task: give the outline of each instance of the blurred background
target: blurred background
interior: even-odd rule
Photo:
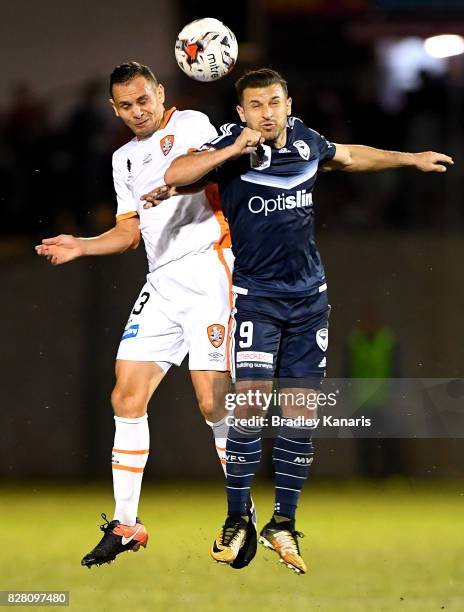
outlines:
[[[409,169],[362,175],[335,173],[320,176],[316,187],[317,235],[328,278],[332,309],[327,376],[391,376],[445,378],[463,376],[464,352],[463,232],[464,48],[443,48],[428,53],[423,41],[436,34],[464,34],[464,0],[258,0],[218,4],[188,0],[141,0],[129,7],[126,2],[3,0],[0,28],[2,75],[0,92],[1,314],[1,382],[4,398],[0,431],[0,476],[4,481],[84,479],[109,481],[113,424],[109,396],[114,380],[114,356],[124,324],[147,271],[144,252],[80,261],[55,269],[34,255],[33,246],[43,237],[64,233],[92,236],[113,226],[115,210],[111,173],[111,153],[131,137],[108,105],[108,77],[114,66],[130,59],[149,64],[167,89],[167,106],[205,111],[215,125],[236,120],[233,83],[247,68],[267,65],[281,71],[288,80],[294,114],[332,141],[408,151],[437,150],[453,156],[456,165],[445,175],[425,175]],[[208,430],[198,412],[186,366],[171,371],[151,403],[152,452],[145,479],[222,479]],[[383,477],[400,474],[407,478],[450,478],[464,474],[463,446],[459,440],[403,440],[392,449],[375,440],[367,449],[353,440],[320,440],[314,478]],[[206,15],[220,18],[236,33],[240,59],[231,76],[212,84],[195,83],[178,70],[173,54],[176,34],[187,22]],[[359,369],[363,337],[372,342],[379,336],[384,339],[383,370]],[[173,435],[182,442],[175,451],[165,442]]]

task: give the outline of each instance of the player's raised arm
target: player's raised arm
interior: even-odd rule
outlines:
[[[333,170],[338,169],[350,172],[375,171],[409,166],[424,172],[446,172],[448,165],[453,165],[453,159],[445,154],[429,151],[416,153],[412,153],[393,151],[388,151],[362,145],[348,145],[336,144],[336,152],[333,158],[322,166],[320,170]]]
[[[66,263],[82,256],[95,255],[103,255],[121,253],[131,249],[136,249],[140,241],[140,234],[138,217],[134,217],[124,220],[118,221],[115,226],[108,231],[98,236],[86,238],[82,238],[69,235],[60,235],[55,237],[43,239],[41,244],[36,246],[35,249],[38,255],[45,257],[54,265],[58,265]]]
[[[244,128],[240,133],[234,142],[224,148],[216,149],[212,147],[208,150],[197,152],[191,152],[176,158],[167,170],[164,176],[165,184],[172,186],[183,186],[195,183],[212,171],[227,161],[241,155],[253,152],[258,144],[262,143],[264,139],[259,131],[253,130],[249,128]]]

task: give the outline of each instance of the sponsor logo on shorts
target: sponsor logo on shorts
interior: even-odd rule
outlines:
[[[160,140],[160,145],[162,153],[166,156],[168,155],[172,148],[174,143],[174,135],[167,135]]]
[[[248,361],[260,362],[264,363],[273,364],[273,355],[272,353],[256,351],[238,351],[237,354],[237,362]]]
[[[209,360],[212,361],[222,361],[224,357],[222,356],[224,355],[218,352],[211,352],[213,353],[209,353]]]
[[[316,341],[320,349],[325,352],[327,350],[328,344],[328,330],[327,328],[323,328],[319,330],[318,330],[316,334]]]
[[[237,368],[257,368],[272,369],[273,363],[273,354],[271,353],[256,351],[239,351],[236,355]]]
[[[213,324],[208,326],[207,330],[208,338],[211,343],[215,348],[219,348],[222,344],[224,340],[225,334],[225,327],[220,324]]]
[[[129,325],[124,331],[121,339],[123,340],[131,338],[136,337],[139,331],[140,324],[133,324],[133,325]]]

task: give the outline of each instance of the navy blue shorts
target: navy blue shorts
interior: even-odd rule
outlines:
[[[232,345],[232,377],[236,380],[261,380],[294,378],[307,379],[319,384],[325,375],[327,345],[328,341],[328,323],[330,308],[328,301],[327,291],[311,296],[292,298],[283,298],[261,297],[238,294],[235,299],[233,340]]]

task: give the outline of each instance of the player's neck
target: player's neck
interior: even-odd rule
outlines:
[[[163,107],[163,112],[159,120],[155,125],[154,129],[149,133],[142,135],[136,137],[138,141],[146,140],[152,137],[154,133],[165,127],[175,109],[176,108],[171,108],[167,110]]]
[[[277,149],[279,149],[285,146],[287,138],[287,130],[285,129],[275,140],[267,142],[266,144],[268,144],[273,147]]]

